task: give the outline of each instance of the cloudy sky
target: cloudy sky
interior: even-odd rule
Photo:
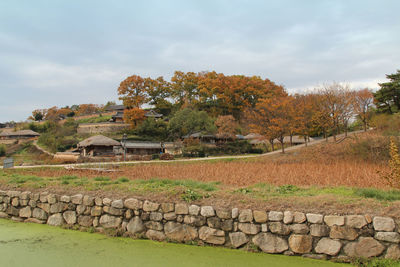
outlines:
[[[377,82],[385,81],[385,74],[394,73],[400,66],[400,1],[396,0],[355,0],[249,1],[221,0],[144,1],[34,0],[1,0],[0,8],[0,121],[25,120],[33,109],[84,103],[102,103],[118,99],[117,90],[119,83],[128,76],[134,74],[153,77],[162,76],[170,78],[175,70],[195,72],[213,70],[227,74],[257,75],[283,85],[291,92],[302,90],[333,81],[350,83],[354,88],[366,86],[377,88]]]

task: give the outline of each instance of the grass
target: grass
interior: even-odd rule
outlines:
[[[233,191],[236,194],[244,194],[256,198],[266,200],[272,197],[291,197],[295,196],[300,197],[317,196],[330,195],[348,198],[357,198],[374,199],[381,201],[391,202],[400,200],[400,190],[383,190],[372,188],[361,188],[339,187],[300,187],[293,185],[274,186],[269,184],[259,183],[253,186],[240,188]]]
[[[107,122],[111,119],[111,115],[102,115],[104,116],[93,117],[85,118],[77,120],[78,123],[96,123]]]

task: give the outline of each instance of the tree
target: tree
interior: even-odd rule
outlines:
[[[78,109],[77,112],[78,115],[88,115],[97,113],[99,110],[99,106],[98,106],[94,104],[80,104]],[[71,108],[70,111],[73,111]]]
[[[219,137],[227,139],[235,139],[237,130],[239,125],[238,124],[235,119],[232,115],[227,115],[225,116],[218,116],[217,120],[215,121],[215,125],[218,129],[218,133]]]
[[[171,119],[169,123],[168,129],[170,133],[170,135],[176,138],[179,138],[185,135],[192,134],[197,132],[210,133],[214,133],[216,130],[213,119],[209,117],[205,111],[199,111],[186,108],[175,113]]]
[[[371,90],[367,88],[355,92],[354,97],[354,111],[363,124],[364,132],[365,130],[366,132],[368,123],[371,117],[371,109],[373,102],[373,94]]]
[[[274,150],[274,139],[277,139],[281,144],[282,153],[285,153],[284,146],[284,136],[288,134],[290,125],[293,121],[290,116],[290,112],[288,112],[291,102],[291,98],[287,96],[278,97],[265,99],[261,99],[256,105],[254,109],[250,109],[247,116],[250,121],[250,129],[263,136],[271,142],[272,150]]]
[[[128,108],[140,108],[142,104],[146,103],[147,99],[146,90],[145,79],[137,75],[130,76],[120,83],[118,90],[118,94],[120,95],[119,99],[122,100],[124,105]]]
[[[199,96],[198,85],[198,75],[193,72],[189,72],[185,73],[181,71],[175,71],[174,75],[171,79],[171,91],[172,97],[174,97],[179,106],[184,108],[190,105],[194,105],[198,100]]]
[[[308,139],[313,129],[313,115],[316,110],[313,102],[313,97],[311,94],[305,95],[296,94],[292,102],[293,102],[292,108],[290,110],[293,112],[291,116],[293,121],[289,129],[295,128],[293,129],[299,134],[304,137],[306,147]],[[292,125],[296,125],[294,127]],[[292,146],[292,139],[291,144]]]
[[[137,107],[133,107],[135,108],[126,109],[124,112],[124,122],[130,124],[132,128],[134,128],[140,124],[145,118],[145,110],[142,109]]]
[[[385,75],[390,81],[385,83],[381,83],[378,85],[382,88],[374,94],[375,104],[379,112],[392,114],[400,111],[400,70],[397,70],[397,73]]]
[[[349,86],[334,82],[334,83],[323,86],[318,92],[323,96],[318,100],[322,101],[319,104],[325,116],[328,115],[331,121],[330,124],[332,127],[332,132],[336,142],[336,137],[340,132],[340,127],[342,122],[346,129],[347,134],[347,124],[352,115],[352,99],[351,101],[352,94],[349,89]]]
[[[135,129],[135,133],[140,136],[142,136],[151,137],[153,141],[154,139],[158,140],[163,141],[167,140],[168,136],[168,128],[167,130],[168,125],[165,121],[159,120],[157,120],[153,118],[147,118]]]
[[[171,86],[169,82],[165,81],[163,77],[161,76],[156,79],[145,78],[144,85],[145,83],[145,89],[148,96],[149,105],[153,105],[156,111],[161,113],[165,115],[169,115],[171,113],[173,105],[168,100],[171,96]]]
[[[32,116],[31,118],[36,121],[40,121],[44,119],[45,115],[45,110],[35,110],[32,112]]]

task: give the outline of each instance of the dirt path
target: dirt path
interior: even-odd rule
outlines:
[[[112,162],[101,162],[83,163],[67,164],[63,164],[49,165],[51,164],[43,165],[21,166],[14,166],[15,169],[39,168],[48,167],[66,167],[68,168],[84,166],[96,166],[101,167],[101,165],[118,165],[141,164],[164,163],[186,162],[197,161],[205,161],[223,159],[241,159],[262,157],[275,155],[281,153],[281,150],[276,150],[276,151],[255,155],[228,156],[218,156],[202,158],[184,159],[175,160],[139,161]],[[285,148],[285,152],[289,152],[295,150],[305,147],[305,144]],[[307,145],[310,146],[322,143],[326,141],[325,139],[320,139],[308,143]],[[54,154],[44,150],[34,143],[34,144],[38,149],[47,154],[54,156]],[[364,132],[361,130],[348,133],[349,137],[351,135]],[[337,135],[337,139],[344,138],[345,134]],[[334,137],[329,137],[328,140],[332,141]],[[1,170],[4,166],[0,166]]]

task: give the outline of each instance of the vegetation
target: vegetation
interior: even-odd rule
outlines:
[[[184,109],[177,112],[171,119],[169,123],[168,128],[170,135],[174,137],[174,138],[178,138],[187,135],[198,132],[210,133],[214,133],[216,130],[213,119],[209,117],[205,111],[200,111],[188,109]]]
[[[77,131],[78,123],[71,118],[67,120],[64,124],[58,124],[54,122],[46,122],[48,126],[43,127],[43,132],[42,130],[38,142],[39,144],[47,149],[52,152],[62,152],[67,150],[75,146],[80,141],[77,137]]]
[[[0,157],[2,157],[6,155],[6,146],[2,144],[0,144]]]
[[[381,88],[374,95],[376,105],[379,112],[384,113],[392,114],[400,111],[400,70],[397,70],[397,72],[393,74],[386,75],[387,79],[389,79],[389,82],[379,84]]]
[[[100,114],[100,115],[96,117],[92,117],[80,119],[77,120],[77,123],[97,123],[106,122],[110,121],[111,117],[110,115],[105,116]]]

